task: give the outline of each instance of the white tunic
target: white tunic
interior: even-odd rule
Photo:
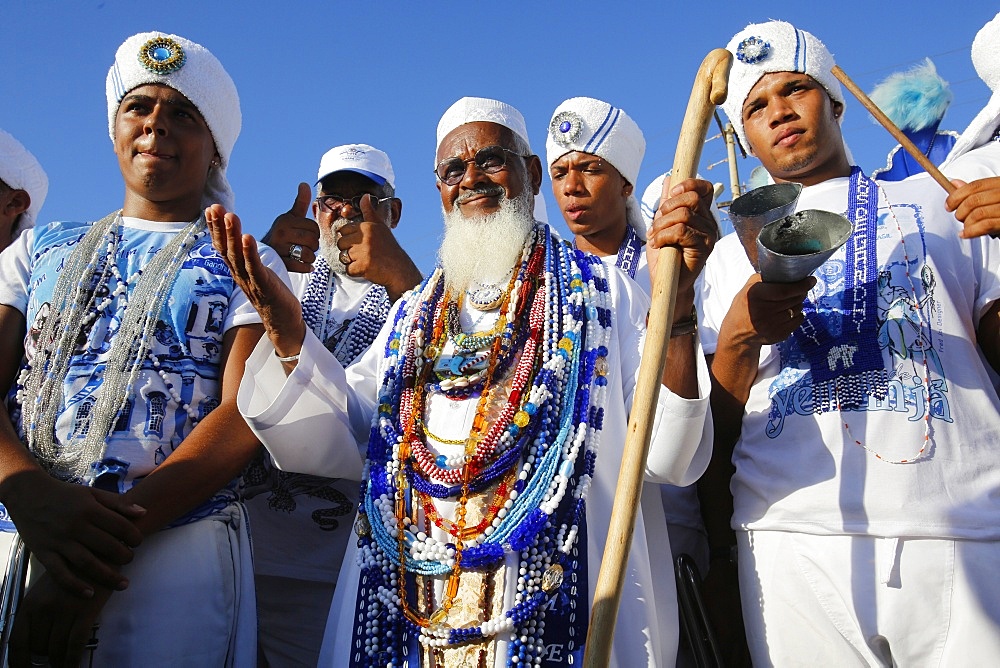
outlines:
[[[376,406],[376,390],[384,372],[384,350],[395,312],[370,350],[345,371],[311,333],[307,333],[297,367],[286,377],[266,337],[250,356],[237,403],[245,418],[282,468],[334,477],[361,478],[364,446]],[[614,314],[613,332],[608,348],[608,391],[602,438],[593,483],[587,499],[589,591],[592,597],[611,516],[611,511],[645,331],[648,298],[616,270],[608,275]],[[613,647],[612,666],[673,665],[675,641],[665,648],[660,635],[676,624],[675,600],[658,595],[660,581],[674,578],[668,553],[661,558],[652,554],[653,537],[666,534],[658,488],[647,485],[637,517]],[[703,473],[711,454],[712,430],[708,412],[709,381],[701,350],[697,350],[699,397],[689,401],[664,389],[659,396],[646,472],[647,482],[691,485]],[[348,553],[333,600],[320,665],[347,666],[359,573],[352,546]],[[427,429],[448,440],[469,433],[476,410],[476,400],[454,401],[432,393],[427,400]],[[571,648],[549,647],[546,652],[553,659]],[[505,642],[497,650],[497,665],[506,661]],[[344,447],[351,432],[360,448]],[[509,586],[505,608],[509,607],[513,592]],[[472,313],[462,312],[467,327]]]
[[[890,375],[886,399],[871,398],[857,410],[812,413],[808,363],[799,364],[787,342],[761,348],[759,369],[746,406],[741,436],[733,456],[734,529],[777,530],[827,535],[852,534],[897,537],[915,536],[997,541],[1000,529],[995,519],[1000,511],[1000,469],[996,465],[996,449],[1000,436],[1000,406],[975,343],[979,318],[1000,295],[1000,243],[988,237],[964,241],[957,236],[961,225],[944,208],[945,192],[925,174],[899,182],[881,183],[878,216],[879,308],[879,344]],[[734,234],[720,240],[705,269],[703,345],[713,353],[719,329],[733,299],[754,271]],[[849,178],[843,176],[803,189],[797,209],[847,211]],[[841,291],[845,252],[842,248],[815,275],[820,279],[812,296]],[[916,463],[888,464],[856,444],[857,439],[889,460],[914,458],[925,437],[925,416],[929,416],[932,443]],[[930,377],[930,397],[922,381],[925,358]],[[905,276],[903,232],[911,279]]]

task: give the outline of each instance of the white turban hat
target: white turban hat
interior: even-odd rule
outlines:
[[[0,179],[13,189],[26,191],[30,198],[30,205],[19,217],[12,236],[16,236],[21,231],[32,227],[36,224],[37,215],[45,200],[48,188],[48,178],[37,159],[16,139],[7,132],[0,130]]]
[[[530,147],[526,126],[523,116],[516,108],[506,103],[494,99],[474,97],[463,97],[450,106],[443,114],[437,126],[436,147],[440,147],[441,142],[451,132],[462,125],[475,122],[488,122],[497,124],[509,129]]]
[[[180,36],[158,32],[144,32],[129,37],[118,49],[106,80],[106,92],[108,107],[109,134],[114,142],[115,119],[120,103],[127,93],[140,86],[148,84],[163,84],[181,93],[198,108],[211,132],[221,161],[221,166],[211,168],[203,199],[204,206],[218,202],[231,211],[234,207],[234,197],[226,176],[226,171],[233,148],[241,128],[241,112],[236,86],[217,58],[202,46]]]
[[[751,90],[764,75],[776,72],[797,72],[807,74],[823,86],[832,99],[843,104],[845,100],[839,81],[831,74],[835,62],[832,55],[821,41],[811,34],[783,21],[770,21],[766,23],[749,25],[730,40],[727,49],[735,56],[729,78],[728,95],[723,107],[734,127],[744,147],[750,149],[743,127],[742,108]],[[837,120],[842,123],[842,113]]]
[[[1000,123],[1000,12],[981,28],[973,41],[971,55],[974,66],[981,79],[989,86],[993,93],[986,105],[977,115],[959,138],[941,167],[944,170],[958,157],[988,142]]]
[[[623,110],[603,101],[587,97],[576,97],[565,101],[556,108],[549,125],[546,140],[547,161],[550,166],[567,152],[578,151],[599,156],[616,168],[626,181],[635,187],[645,150],[645,140],[639,127]],[[635,188],[627,201],[627,220],[643,241],[646,236],[646,226],[643,222]]]

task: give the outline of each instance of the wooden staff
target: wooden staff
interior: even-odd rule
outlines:
[[[869,98],[867,94],[856,85],[840,67],[835,65],[831,70],[834,76],[846,87],[877,120],[924,169],[927,173],[945,189],[949,195],[957,188],[949,180],[873,101]]]
[[[608,535],[595,592],[585,650],[584,668],[603,668],[609,664],[617,614],[621,598],[629,550],[631,546],[655,411],[669,342],[682,257],[679,248],[671,247],[662,250],[657,261],[646,337],[632,407]],[[705,136],[716,106],[725,100],[732,57],[726,49],[716,49],[708,54],[699,68],[682,124],[669,184],[662,191],[667,194],[672,186],[695,175]],[[663,555],[666,564],[670,561],[669,555]]]

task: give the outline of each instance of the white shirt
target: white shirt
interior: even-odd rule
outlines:
[[[324,350],[315,337],[307,333],[299,363],[286,379],[270,344],[265,338],[250,357],[238,401],[242,413],[281,467],[339,477],[360,476],[363,464],[362,450],[344,446],[339,434],[353,433],[357,443],[366,442],[375,405],[377,387],[383,375],[383,350],[392,325],[387,325],[369,351],[346,371]],[[614,319],[608,357],[608,391],[601,444],[593,483],[587,499],[589,590],[592,596],[606,539],[612,505],[644,334],[648,299],[616,270],[609,277]],[[637,517],[613,651],[613,666],[668,665],[674,661],[676,630],[668,647],[664,647],[664,630],[677,626],[672,564],[646,538],[666,532],[658,490],[650,486],[651,495],[645,494]],[[684,485],[693,483],[705,469],[711,455],[712,431],[708,415],[708,371],[698,352],[699,398],[688,401],[665,390],[660,392],[646,472],[646,481]],[[351,546],[336,589],[320,664],[339,666],[347,664],[359,571]],[[429,396],[426,418],[428,430],[447,439],[469,433],[477,401],[451,401],[439,395]],[[512,601],[515,570],[508,582],[506,609]],[[496,654],[500,659],[506,655],[502,641]],[[655,519],[645,517],[649,508]]]

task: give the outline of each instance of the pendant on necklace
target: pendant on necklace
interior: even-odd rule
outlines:
[[[541,589],[547,593],[559,588],[563,581],[564,572],[561,564],[553,564],[544,571],[542,580]]]
[[[469,299],[469,304],[475,309],[481,311],[488,311],[498,308],[504,297],[504,292],[499,286],[489,285],[482,285],[472,290],[467,292]]]

